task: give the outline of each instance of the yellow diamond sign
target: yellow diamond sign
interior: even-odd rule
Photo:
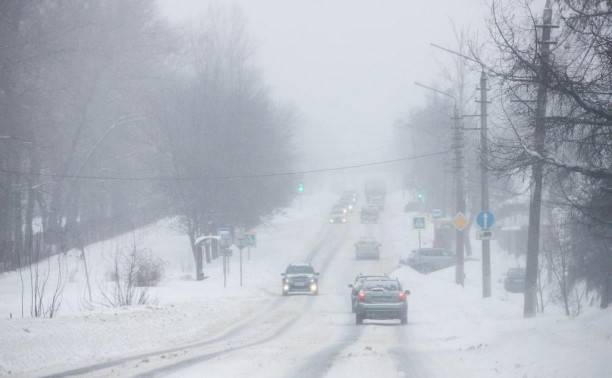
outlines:
[[[452,220],[453,225],[454,225],[457,230],[461,231],[465,228],[469,221],[468,220],[460,211]]]

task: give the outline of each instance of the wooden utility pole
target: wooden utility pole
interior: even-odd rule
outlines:
[[[532,187],[529,212],[529,219],[525,284],[524,303],[524,317],[528,318],[535,317],[537,308],[537,284],[539,247],[543,173],[543,163],[541,159],[536,159],[532,166]],[[552,21],[552,14],[551,1],[547,0],[543,15],[543,24],[536,27],[542,27],[541,39],[536,41],[539,45],[540,56],[537,77],[537,104],[535,118],[534,141],[534,151],[542,157],[545,156],[546,127],[545,122],[547,103],[548,71],[550,52]]]

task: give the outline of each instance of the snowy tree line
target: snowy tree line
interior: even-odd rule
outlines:
[[[254,51],[245,23],[237,10],[211,9],[196,28],[182,29],[170,25],[159,17],[154,2],[146,0],[125,1],[121,0],[4,0],[0,2],[0,270],[10,270],[31,262],[37,239],[45,246],[42,256],[57,253],[130,230],[163,217],[177,216],[191,240],[220,226],[254,227],[292,199],[293,189],[289,178],[247,178],[243,177],[289,170],[295,159],[292,149],[292,113],[274,101],[253,60]]]
[[[602,309],[612,303],[612,136],[612,4],[605,0],[547,0],[543,14],[540,2],[492,1],[488,22],[488,37],[460,41],[458,49],[480,64],[458,58],[459,62],[478,72],[483,68],[492,82],[490,117],[489,153],[492,158],[489,167],[495,174],[491,196],[493,207],[512,195],[529,196],[529,222],[526,246],[527,256],[527,271],[524,313],[526,317],[534,316],[537,308],[543,310],[545,306],[541,288],[543,281],[551,280],[555,298],[564,304],[567,315],[578,312],[571,302],[580,302],[590,293],[597,292]],[[439,151],[439,143],[451,145],[448,119],[439,113],[450,114],[451,104],[432,96],[427,107],[413,111],[405,123],[423,126],[433,142],[417,144],[420,150]],[[437,173],[448,171],[449,159],[440,159],[425,170],[413,167],[411,171],[419,175],[419,185],[426,187],[437,200],[450,196]],[[468,186],[479,181],[470,171],[478,168],[477,144],[467,162]],[[462,81],[460,74],[442,83],[443,88],[460,98]],[[468,204],[477,204],[477,199],[468,199]],[[480,192],[476,187],[471,192]]]

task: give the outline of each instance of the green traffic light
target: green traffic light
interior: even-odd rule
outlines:
[[[423,194],[422,193],[418,193],[418,198],[421,199],[423,198]]]
[[[303,192],[304,188],[303,184],[298,184],[298,190],[299,192]]]

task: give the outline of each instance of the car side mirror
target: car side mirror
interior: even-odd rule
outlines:
[[[410,295],[412,293],[408,290],[406,290],[403,292],[407,295]]]
[[[321,274],[318,272],[316,272],[315,275],[318,276]]]
[[[353,288],[354,287],[353,284],[349,284],[348,286],[349,288]]]

